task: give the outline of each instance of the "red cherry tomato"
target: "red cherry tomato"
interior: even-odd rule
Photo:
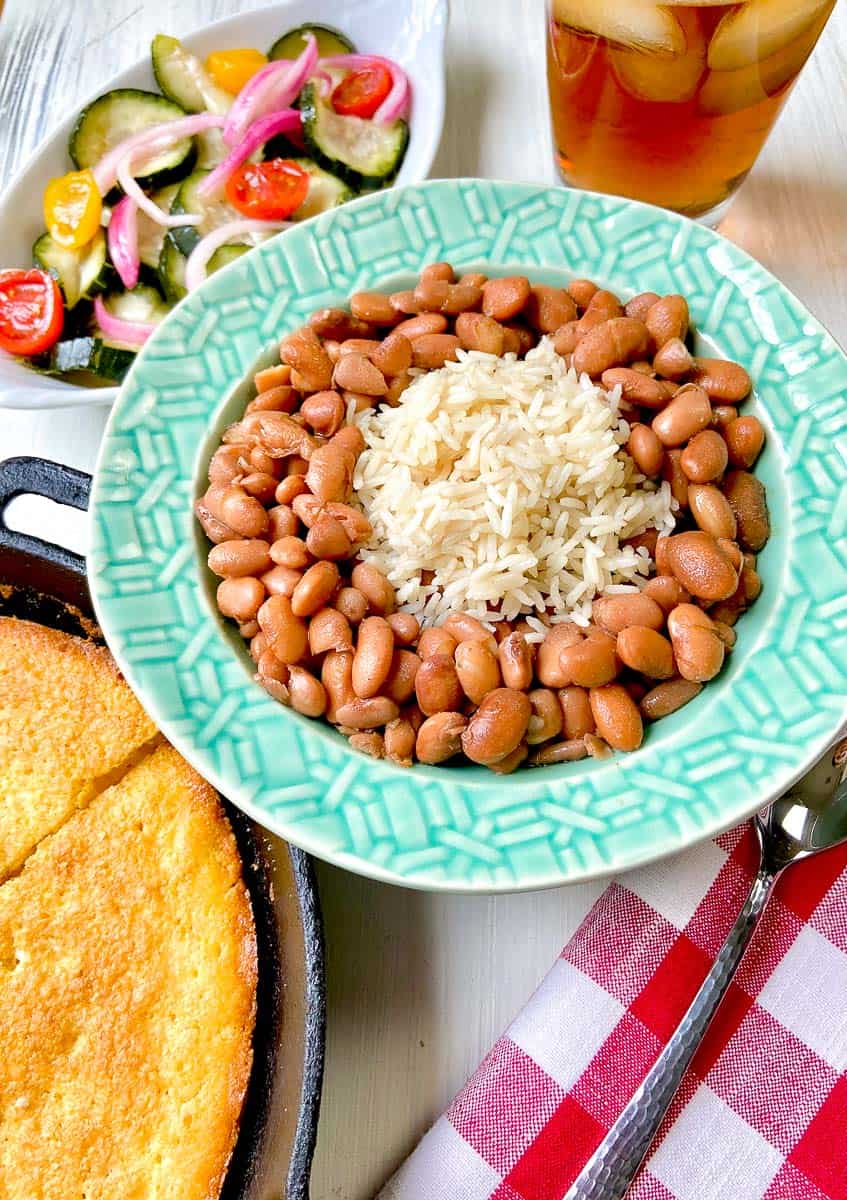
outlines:
[[[390,71],[380,63],[375,63],[367,67],[351,72],[341,80],[332,93],[332,104],[335,111],[343,115],[353,115],[363,118],[371,118],[391,91],[392,79]]]
[[[272,159],[258,163],[244,163],[226,182],[226,195],[229,203],[240,212],[251,218],[270,220],[285,220],[305,201],[309,186],[309,174],[291,160]]]
[[[63,304],[61,292],[55,279],[46,272],[38,269],[20,270],[11,269],[0,271],[0,348],[10,354],[28,357],[37,355],[49,349],[60,337],[63,326]]]

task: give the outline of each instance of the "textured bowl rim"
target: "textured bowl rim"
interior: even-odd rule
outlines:
[[[666,856],[733,825],[791,785],[833,737],[847,707],[847,685],[834,666],[847,647],[844,556],[823,553],[832,541],[843,551],[844,529],[836,508],[847,483],[847,396],[843,390],[844,355],[821,326],[784,286],[735,245],[686,219],[637,202],[538,185],[477,180],[443,180],[368,196],[288,231],[231,265],[176,308],[145,348],[124,384],[104,437],[93,492],[90,580],[98,616],[117,660],[159,724],[187,758],[248,814],[314,854],[373,878],[433,890],[484,892],[528,890],[595,878]],[[466,266],[488,261],[498,268],[524,264],[527,274],[586,273],[626,290],[684,290],[706,335],[718,328],[721,351],[747,364],[758,385],[755,411],[765,418],[771,435],[764,472],[777,519],[765,558],[773,587],[744,620],[745,631],[726,678],[734,680],[730,706],[725,679],[656,727],[636,754],[495,778],[481,769],[415,767],[411,772],[357,755],[330,733],[277,706],[254,684],[213,614],[186,511],[151,522],[150,496],[133,474],[155,466],[172,480],[185,510],[221,410],[269,340],[319,304],[451,252]],[[162,605],[169,621],[189,619],[205,661],[189,669],[177,630],[151,626],[148,605]],[[290,778],[281,779],[279,762],[268,763],[257,723],[288,733]],[[220,701],[240,727],[237,738],[216,717],[197,689],[217,673]],[[225,352],[214,346],[216,382],[194,376],[199,344],[227,335]],[[194,442],[181,446],[165,412],[187,421]],[[339,809],[349,823],[347,845],[338,844]],[[263,309],[250,320],[248,306],[264,292]],[[174,673],[181,672],[187,695],[175,695]],[[694,715],[708,735],[690,738]],[[803,451],[804,473],[787,454]],[[270,301],[283,295],[284,318]],[[748,343],[745,322],[757,330]],[[802,622],[814,602],[814,621]]]

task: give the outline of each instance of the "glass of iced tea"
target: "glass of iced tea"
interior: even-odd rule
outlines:
[[[560,172],[569,185],[640,199],[696,217],[714,220],[751,168],[834,5],[834,0],[747,0],[738,4],[642,0],[548,0],[547,64],[554,147]]]

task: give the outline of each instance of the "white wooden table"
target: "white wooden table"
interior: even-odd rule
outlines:
[[[326,925],[329,974],[329,1028],[326,1084],[313,1183],[313,1200],[366,1200],[450,1099],[548,968],[600,889],[596,884],[510,897],[484,898],[437,896],[391,888],[321,865],[319,873]],[[847,115],[847,8],[840,4],[757,166],[723,223],[722,230],[783,279],[844,344],[847,340]],[[113,72],[139,57],[160,28],[175,35],[248,6],[243,0],[183,0],[164,17],[156,0],[102,0],[84,5],[56,4],[54,0],[9,0],[0,23],[0,187],[48,128]],[[552,179],[542,52],[542,0],[453,0],[448,59],[448,118],[434,176],[472,175],[533,180]],[[101,410],[67,410],[40,414],[0,411],[0,457],[33,452],[91,470],[105,417]],[[19,501],[15,521],[32,528],[48,519],[35,503]],[[71,516],[63,530],[67,544],[85,550],[85,523]],[[23,105],[9,105],[9,79],[22,70],[28,75]]]

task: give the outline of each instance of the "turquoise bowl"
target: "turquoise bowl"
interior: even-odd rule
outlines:
[[[452,179],[377,193],[294,227],[233,263],[178,306],[145,346],[122,389],[106,431],[93,489],[90,585],[101,626],[125,675],[165,734],[214,785],[257,820],[320,857],[375,878],[422,888],[482,892],[540,888],[626,869],[673,852],[735,823],[786,789],[834,736],[847,711],[847,360],[825,330],[784,287],[746,254],[711,231],[665,211],[617,198],[528,184]],[[738,642],[724,671],[687,707],[649,729],[642,748],[633,754],[519,772],[503,779],[474,766],[400,768],[359,755],[332,729],[282,708],[252,680],[252,663],[239,637],[214,610],[214,582],[205,565],[207,544],[192,515],[192,501],[204,488],[205,468],[223,427],[241,411],[254,368],[271,360],[278,340],[317,307],[339,304],[356,289],[403,287],[425,263],[441,259],[494,274],[518,270],[547,283],[589,276],[624,296],[647,290],[685,293],[701,345],[745,364],[755,381],[757,395],[745,405],[767,426],[767,447],[755,469],[767,486],[774,533],[758,562],[765,586],[756,606],[738,622]]]

